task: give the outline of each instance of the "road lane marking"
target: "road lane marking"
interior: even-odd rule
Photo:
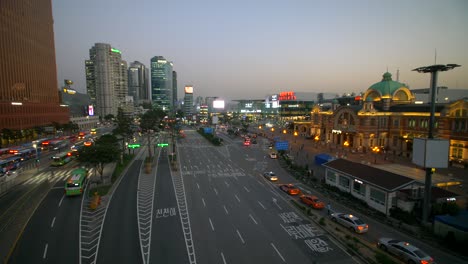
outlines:
[[[277,202],[277,199],[276,198],[272,198],[273,202],[273,204],[274,202],[276,206],[281,210],[282,210],[282,209]]]
[[[224,264],[228,264],[227,263],[224,256],[223,252],[221,252],[221,256]]]
[[[227,187],[229,187],[229,183],[228,185],[227,181],[224,181]]]
[[[250,192],[250,190],[246,187],[244,186],[243,188],[248,192]]]
[[[226,214],[230,214],[229,213],[226,207],[223,205],[224,211],[225,209]]]
[[[271,245],[283,261],[284,262],[286,262],[284,258],[278,250],[273,243],[270,243]]]
[[[212,222],[210,218],[209,217],[210,226],[211,224],[212,231],[214,231],[214,227]]]
[[[216,188],[214,188],[214,191],[217,196],[218,194],[218,192]]]
[[[239,231],[240,230],[236,230],[237,233],[242,243],[245,244],[245,242]]]
[[[238,201],[239,203],[240,201],[240,200],[238,196],[236,194],[235,197]]]
[[[65,195],[64,194],[59,202],[58,207],[60,207],[64,199]]]
[[[202,204],[203,202],[204,207],[206,207],[206,204],[204,198],[200,198],[202,199]]]
[[[53,228],[56,218],[57,217],[54,217],[51,224],[51,228]]]
[[[266,208],[259,200],[258,202],[262,208],[266,210]]]
[[[255,220],[251,214],[249,214],[249,216],[256,225],[258,225],[257,221]]]
[[[198,189],[200,189],[200,187],[198,183],[196,183]]]
[[[46,259],[48,247],[48,244],[46,243],[43,255],[43,259]]]

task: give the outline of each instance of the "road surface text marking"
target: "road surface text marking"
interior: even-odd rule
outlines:
[[[325,253],[334,249],[330,247],[329,247],[327,243],[323,240],[319,238],[316,238],[312,239],[303,240],[306,244],[312,251],[320,253]]]
[[[163,208],[157,209],[156,214],[156,218],[164,218],[177,215],[176,214],[175,206],[171,208]]]

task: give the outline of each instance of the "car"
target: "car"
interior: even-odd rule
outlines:
[[[301,195],[300,198],[301,201],[306,204],[310,206],[315,209],[323,209],[325,206],[325,204],[315,196],[311,195]]]
[[[336,222],[348,228],[354,232],[359,233],[364,233],[368,231],[368,224],[364,223],[362,220],[355,216],[351,214],[339,213],[332,213],[330,216],[332,221]]]
[[[301,193],[300,189],[296,188],[293,184],[283,184],[279,186],[281,190],[289,194],[290,195],[294,196],[295,195],[299,195]]]
[[[277,154],[275,153],[270,153],[269,155],[271,159],[277,159]]]
[[[270,171],[271,172],[266,172],[262,175],[266,178],[271,181],[277,181],[278,179],[278,178],[274,172]]]
[[[418,248],[410,244],[410,243],[391,238],[384,238],[379,239],[377,243],[378,247],[402,259],[405,263],[416,264],[435,264],[434,259],[426,253],[422,251]]]

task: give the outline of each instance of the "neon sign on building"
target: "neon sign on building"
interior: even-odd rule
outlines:
[[[278,97],[278,98],[280,101],[283,100],[296,100],[296,97],[294,92],[290,91],[286,92],[280,92],[280,93]]]

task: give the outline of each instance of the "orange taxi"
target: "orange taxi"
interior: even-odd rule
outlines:
[[[284,184],[279,186],[281,190],[287,193],[292,196],[297,195],[301,193],[300,189],[299,189],[292,184]]]
[[[315,209],[323,209],[325,206],[325,204],[321,201],[318,199],[318,197],[311,195],[301,195],[300,198],[302,202],[310,206]]]

